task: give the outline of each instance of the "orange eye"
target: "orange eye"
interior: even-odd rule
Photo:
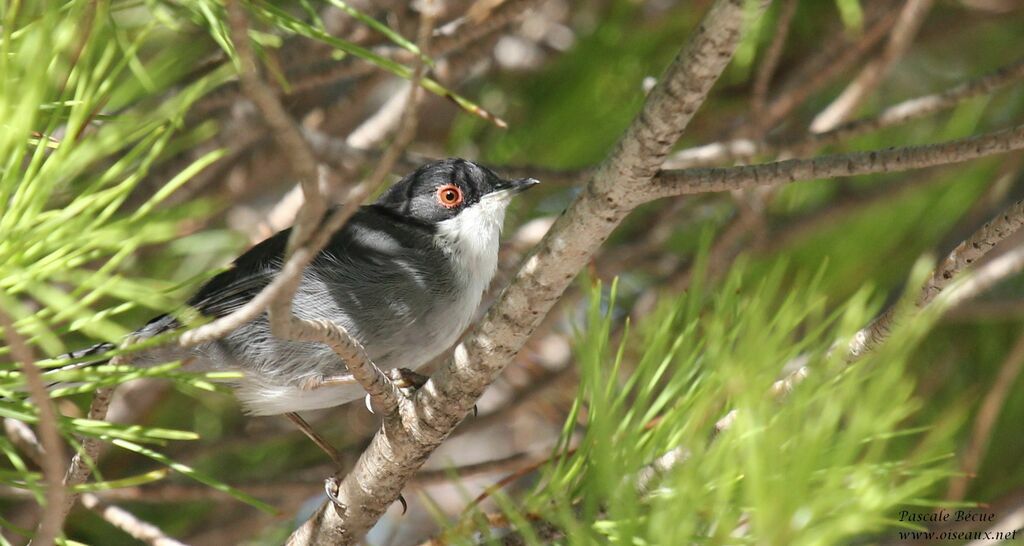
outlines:
[[[437,199],[441,205],[447,208],[453,208],[459,206],[463,201],[463,195],[461,190],[456,184],[447,184],[437,188]]]

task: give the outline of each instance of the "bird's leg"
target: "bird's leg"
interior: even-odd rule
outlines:
[[[300,416],[294,412],[288,412],[283,414],[293,423],[312,441],[323,451],[330,457],[340,472],[342,465],[338,452],[321,436]]]
[[[339,375],[326,376],[322,375],[309,377],[303,380],[298,387],[302,390],[315,390],[324,387],[348,385],[358,385],[358,382],[352,374],[341,374]]]

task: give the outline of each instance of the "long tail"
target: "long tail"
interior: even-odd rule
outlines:
[[[63,356],[69,359],[79,359],[108,352],[117,346],[111,343],[103,342],[84,349],[73,351]],[[76,370],[104,364],[109,362],[109,358],[101,358],[94,360],[90,360],[78,362],[50,370],[44,373],[44,377],[49,374],[63,371]],[[47,383],[47,389],[51,390],[63,386],[70,386],[70,384],[64,382],[56,381]]]

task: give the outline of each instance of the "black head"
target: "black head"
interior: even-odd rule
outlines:
[[[485,200],[508,197],[537,184],[537,180],[531,178],[512,180],[503,179],[486,167],[464,159],[450,158],[425,164],[390,188],[377,200],[376,205],[384,208],[405,218],[427,224],[433,224],[456,217],[463,211]]]

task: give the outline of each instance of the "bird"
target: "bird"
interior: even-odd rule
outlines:
[[[497,269],[499,238],[508,205],[515,195],[539,183],[534,178],[506,179],[478,163],[457,157],[427,162],[383,192],[375,202],[361,207],[331,239],[304,270],[291,307],[299,319],[333,321],[363,345],[369,358],[382,370],[417,369],[453,345],[470,324]],[[324,343],[279,339],[272,334],[266,312],[220,339],[188,348],[169,344],[141,351],[132,357],[131,365],[144,366],[177,360],[188,361],[190,371],[241,371],[241,378],[233,380],[236,396],[249,414],[296,416],[295,412],[336,407],[364,397],[365,391],[347,375],[346,363]],[[248,302],[271,282],[281,269],[291,228],[279,232],[250,248],[202,286],[185,304],[203,316],[213,319],[226,316]],[[183,327],[177,318],[167,314],[156,317],[130,335],[134,339],[146,339]],[[67,355],[79,359],[109,351],[114,345],[104,343]]]

